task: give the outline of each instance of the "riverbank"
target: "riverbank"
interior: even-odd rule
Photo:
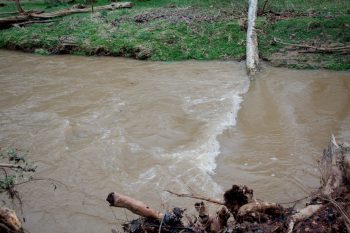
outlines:
[[[45,55],[52,54],[96,55],[119,56],[158,61],[171,61],[192,59],[199,60],[245,60],[245,19],[246,5],[245,1],[219,1],[173,0],[175,1],[133,1],[133,8],[74,15],[57,18],[52,22],[44,24],[34,24],[2,30],[0,34],[0,48],[16,49]],[[293,68],[323,68],[335,70],[345,70],[350,69],[350,57],[349,50],[331,51],[320,51],[304,46],[333,48],[345,47],[350,45],[350,3],[344,0],[320,3],[312,2],[280,0],[266,3],[265,10],[262,1],[258,21],[259,48],[261,58],[276,66],[283,66]],[[43,10],[47,12],[70,7],[74,4],[56,4],[23,2],[22,7],[26,10]],[[16,10],[13,2],[5,2],[5,6],[0,8],[1,17],[8,16],[3,12],[10,12]],[[108,1],[100,0],[95,5],[106,5]],[[289,44],[297,44],[305,47],[292,46]]]

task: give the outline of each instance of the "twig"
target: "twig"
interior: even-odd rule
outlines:
[[[201,200],[213,203],[220,205],[224,205],[226,204],[222,201],[209,198],[197,196],[192,194],[181,194],[168,190],[164,190],[167,192],[171,194],[175,195],[179,197],[185,197]]]
[[[319,197],[321,199],[328,201],[336,207],[346,219],[347,224],[350,224],[350,219],[349,217],[344,210],[334,199],[329,196],[319,195],[316,196]]]
[[[298,199],[294,201],[288,202],[283,202],[285,203],[281,202],[277,202],[276,204],[281,204],[279,205],[285,204],[289,204],[296,203],[300,201],[304,200],[310,197],[309,195],[307,196],[306,196],[302,198]]]
[[[332,48],[322,47],[318,47],[307,45],[297,44],[284,42],[275,37],[273,39],[274,42],[279,43],[285,45],[293,46],[295,47],[306,48],[313,49],[318,52],[334,52],[343,50],[347,50],[350,49],[350,46],[336,47]]]
[[[265,0],[263,7],[260,13],[262,16],[264,14],[265,8],[269,0]]]

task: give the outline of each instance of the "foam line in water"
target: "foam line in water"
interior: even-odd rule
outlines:
[[[220,145],[216,137],[224,132],[223,131],[229,127],[236,125],[236,119],[241,103],[243,99],[242,96],[249,88],[249,82],[243,86],[243,87],[225,94],[214,99],[206,98],[191,100],[189,98],[185,98],[185,110],[189,113],[197,116],[200,121],[205,121],[205,126],[197,136],[196,140],[193,140],[193,144],[189,148],[171,153],[161,155],[165,157],[171,157],[177,160],[177,164],[172,165],[177,167],[182,163],[190,164],[191,167],[196,168],[197,171],[192,174],[199,174],[191,177],[187,182],[195,184],[199,183],[203,190],[210,191],[215,195],[222,192],[222,189],[212,180],[211,176],[214,172],[217,165],[215,161],[220,152]],[[200,105],[202,104],[209,104],[215,106],[210,112],[195,112],[203,109],[196,109],[196,105]]]

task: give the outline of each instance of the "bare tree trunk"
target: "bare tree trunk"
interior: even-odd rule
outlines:
[[[25,12],[21,6],[19,0],[15,0],[16,7],[19,14],[21,15],[25,14]]]
[[[249,0],[248,21],[247,37],[246,48],[246,63],[247,73],[249,77],[254,78],[255,75],[259,68],[258,44],[257,37],[255,29],[255,23],[257,15],[257,12],[258,0]]]

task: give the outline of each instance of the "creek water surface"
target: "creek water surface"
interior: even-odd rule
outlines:
[[[118,58],[63,56],[50,56],[46,57],[0,50],[0,146],[4,148],[9,146],[28,151],[28,157],[38,165],[36,177],[56,179],[62,182],[55,191],[47,181],[39,181],[26,184],[20,187],[24,205],[25,227],[31,232],[109,232],[117,219],[133,218],[122,210],[109,208],[104,199],[111,190],[135,197],[160,210],[176,205],[183,206],[194,204],[193,200],[175,198],[163,191],[167,189],[179,192],[191,192],[217,198],[234,183],[243,183],[253,188],[257,197],[275,201],[292,201],[318,186],[318,173],[316,163],[332,132],[340,140],[350,139],[350,72],[300,71],[267,67],[261,77],[251,84],[245,75],[244,64],[232,62],[144,62]]]

